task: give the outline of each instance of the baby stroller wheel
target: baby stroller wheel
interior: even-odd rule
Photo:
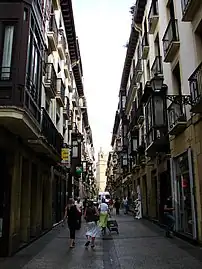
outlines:
[[[117,231],[116,231],[118,235],[119,233],[118,229]]]

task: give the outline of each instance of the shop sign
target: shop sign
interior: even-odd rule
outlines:
[[[61,164],[66,166],[70,166],[70,153],[68,148],[62,148],[61,151],[61,157],[62,161],[61,159]]]

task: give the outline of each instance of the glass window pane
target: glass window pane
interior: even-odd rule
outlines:
[[[6,26],[5,27],[4,40],[3,51],[2,66],[1,75],[1,79],[6,80],[10,78],[10,73],[12,57],[13,42],[14,32],[14,26],[8,25]]]
[[[77,146],[73,146],[72,149],[72,156],[73,158],[77,158],[78,156],[78,147]]]
[[[164,108],[163,99],[159,96],[155,96],[154,102],[155,110],[155,125],[163,125],[164,123]]]

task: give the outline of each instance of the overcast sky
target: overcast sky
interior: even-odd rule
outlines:
[[[76,33],[79,39],[84,75],[84,86],[85,94],[87,99],[89,119],[92,130],[95,149],[97,154],[101,146],[106,151],[111,149],[110,145],[114,120],[118,102],[118,96],[121,78],[126,51],[124,47],[128,40],[130,32],[131,18],[129,11],[134,1],[128,0],[72,0],[73,6],[76,30]]]

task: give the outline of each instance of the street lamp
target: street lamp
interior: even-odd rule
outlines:
[[[151,79],[150,83],[151,83],[152,90],[155,92],[157,92],[161,91],[163,84],[164,79],[163,76],[156,75]]]

